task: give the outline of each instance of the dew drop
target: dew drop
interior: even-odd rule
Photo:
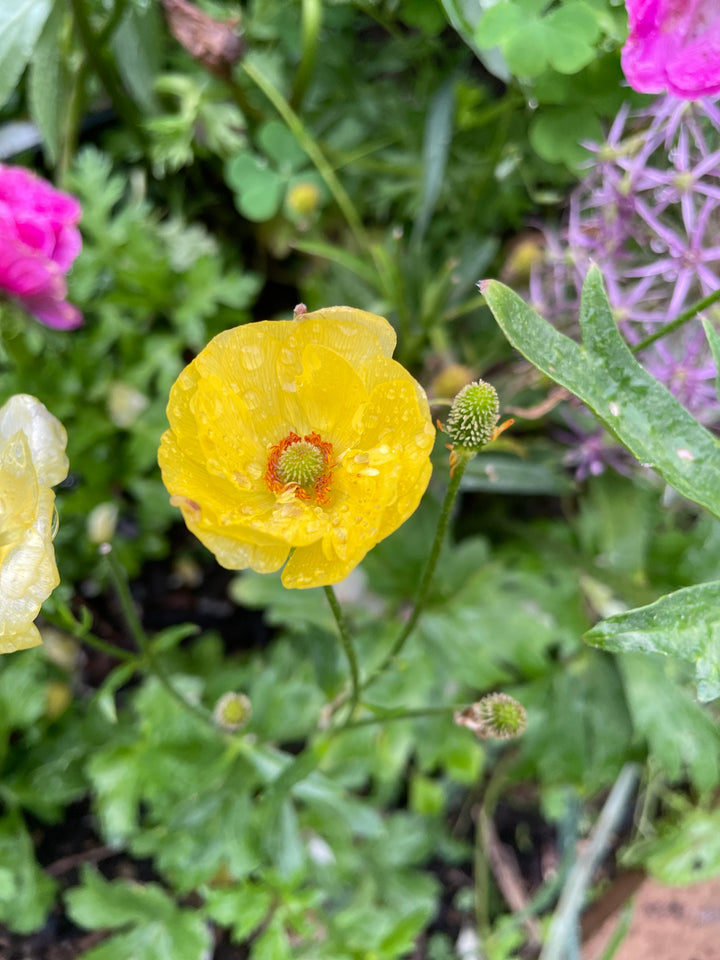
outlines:
[[[256,345],[247,345],[240,348],[240,361],[242,365],[246,370],[250,371],[258,369],[263,364],[263,353],[260,347]]]
[[[244,395],[244,400],[246,405],[249,410],[257,409],[260,404],[260,398],[258,393],[254,391],[247,391]]]
[[[247,467],[247,472],[251,478],[256,480],[261,478],[264,473],[264,469],[259,463],[255,462],[251,462]]]
[[[249,478],[243,474],[236,470],[233,474],[233,478],[235,482],[240,488],[245,489],[251,489],[252,484]]]

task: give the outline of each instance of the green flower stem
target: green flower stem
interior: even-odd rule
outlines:
[[[243,61],[241,68],[271,102],[319,172],[341,211],[359,247],[372,253],[372,245],[363,225],[360,216],[351,199],[337,177],[333,169],[314,139],[283,95],[253,64]]]
[[[43,611],[42,618],[60,630],[71,633],[76,639],[99,651],[119,660],[127,662],[136,660],[136,655],[130,651],[126,650],[96,636],[85,628],[83,624],[75,618],[70,609],[64,605],[58,605],[58,615],[56,616]]]
[[[302,0],[302,54],[294,80],[292,93],[290,99],[290,105],[295,111],[299,110],[310,80],[316,60],[319,33],[321,28],[323,11],[322,0]]]
[[[111,551],[104,555],[109,572],[129,630],[149,670],[157,679],[173,699],[187,711],[211,727],[215,732],[220,733],[211,714],[202,707],[187,700],[174,686],[158,661],[150,641],[140,621],[131,595],[125,570]]]
[[[465,469],[472,455],[459,457],[450,478],[432,547],[418,591],[416,600],[411,614],[391,649],[362,685],[361,692],[365,690],[383,674],[401,652],[405,643],[412,632],[425,606],[429,589],[436,567],[454,505]]]
[[[374,725],[381,725],[389,722],[431,717],[436,716],[451,715],[466,708],[468,703],[457,705],[450,705],[434,707],[413,708],[384,713],[376,716],[364,717],[358,720],[350,721],[330,732],[336,734],[349,730]]]
[[[720,300],[720,288],[712,293],[699,300],[682,313],[677,316],[673,321],[660,327],[654,332],[644,339],[630,348],[633,353],[637,353],[658,340],[673,332],[690,320],[703,310]]]
[[[109,42],[126,12],[128,0],[115,0],[112,12],[98,35],[97,40],[98,44],[103,45]]]
[[[352,640],[342,610],[332,586],[324,586],[325,593],[337,624],[339,635],[349,663],[351,678],[350,710],[348,716],[348,720],[352,717],[358,704],[361,688],[357,658]]]

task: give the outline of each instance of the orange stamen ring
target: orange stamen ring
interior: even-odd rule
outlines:
[[[328,503],[330,497],[329,489],[332,481],[331,462],[333,448],[331,443],[323,441],[319,434],[314,432],[303,437],[291,431],[284,439],[270,448],[265,476],[266,485],[273,493],[281,494],[291,489],[297,499],[312,500],[320,504]],[[306,456],[299,450],[297,458],[289,458],[285,455],[295,444],[303,444],[306,448]]]

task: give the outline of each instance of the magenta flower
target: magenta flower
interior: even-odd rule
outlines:
[[[622,52],[622,67],[630,86],[638,92],[653,93],[667,90],[675,96],[686,99],[693,99],[720,94],[720,2],[716,0],[626,0],[629,22],[629,36]]]
[[[81,325],[83,318],[79,310],[66,301],[67,289],[65,276],[81,248],[82,241],[77,225],[82,212],[79,202],[73,197],[57,190],[44,180],[23,168],[0,164],[0,290],[15,299],[30,313],[47,326],[59,329],[71,329]]]

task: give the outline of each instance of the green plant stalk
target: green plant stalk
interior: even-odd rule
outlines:
[[[484,822],[493,818],[498,801],[509,772],[515,762],[517,755],[517,748],[511,748],[504,751],[497,763],[484,790],[479,797],[481,803],[476,816],[473,857],[473,872],[475,893],[474,904],[477,927],[482,936],[487,936],[490,929],[489,890],[489,861],[485,854],[484,831]]]
[[[293,88],[289,103],[295,111],[299,110],[313,72],[317,54],[318,39],[321,27],[323,11],[322,0],[302,0],[302,36],[301,40],[302,52],[301,59],[294,79]]]
[[[361,249],[371,252],[371,244],[358,212],[327,159],[309,132],[283,95],[264,75],[251,64],[243,62],[240,67],[259,88],[273,105],[319,172],[344,216],[355,239]]]
[[[173,685],[158,661],[149,639],[139,619],[129,588],[126,572],[111,551],[104,556],[128,628],[149,670],[158,680],[172,698],[187,711],[211,727],[216,733],[220,733],[211,714],[199,706],[188,701]]]
[[[637,353],[658,340],[673,332],[679,328],[694,317],[700,312],[720,300],[720,288],[712,293],[699,300],[677,316],[674,320],[660,328],[638,343],[630,347],[632,353]]]
[[[412,632],[424,608],[440,554],[451,515],[465,469],[472,456],[460,456],[452,472],[441,511],[432,547],[420,584],[412,613],[390,650],[362,685],[362,691],[366,690],[373,683],[383,674],[401,652],[408,638]]]
[[[136,655],[130,651],[126,650],[100,638],[85,629],[81,623],[75,618],[69,609],[64,605],[59,608],[59,617],[43,612],[43,619],[60,630],[70,632],[78,640],[99,651],[122,661],[128,662],[136,660]]]
[[[336,622],[341,642],[349,663],[351,678],[351,686],[350,705],[348,720],[352,717],[358,704],[360,693],[360,683],[358,662],[352,639],[339,602],[332,585],[325,585],[324,590]]]
[[[364,717],[358,720],[346,722],[343,726],[331,731],[333,735],[353,729],[374,725],[380,725],[389,722],[426,718],[453,714],[466,708],[468,703],[463,704],[421,708],[413,708],[405,710],[392,711],[378,716]]]
[[[111,39],[113,34],[120,23],[127,9],[127,0],[115,0],[112,12],[97,37],[98,44],[104,45]]]
[[[139,111],[123,90],[122,83],[114,63],[107,56],[92,28],[85,6],[84,0],[70,0],[77,27],[88,62],[92,66],[109,97],[118,115],[134,136],[144,145],[146,138],[142,129]]]

